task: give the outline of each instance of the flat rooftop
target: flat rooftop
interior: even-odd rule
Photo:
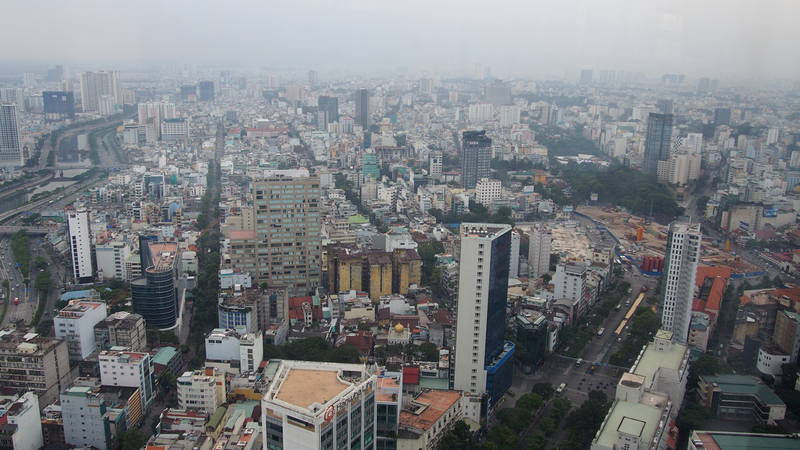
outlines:
[[[309,409],[312,404],[317,403],[324,405],[345,390],[350,384],[341,381],[338,376],[338,371],[332,370],[290,368],[277,392],[275,398],[296,406]]]
[[[783,450],[796,449],[800,448],[800,441],[790,435],[773,435],[749,433],[719,432],[715,432],[697,431],[694,436],[702,442],[705,449],[710,450],[731,450],[752,449],[775,450]]]
[[[443,390],[432,390],[423,393],[414,399],[414,403],[421,405],[415,412],[403,409],[400,414],[400,427],[412,428],[418,430],[429,430],[461,397],[461,393],[457,391]]]
[[[178,249],[177,243],[166,242],[164,243],[151,243],[149,246],[154,268],[161,270],[173,268]]]
[[[631,369],[631,372],[645,377],[644,386],[649,387],[652,385],[656,373],[659,368],[668,368],[674,370],[680,369],[686,354],[687,347],[683,345],[672,343],[663,350],[659,351],[656,347],[656,343],[650,342],[647,346],[637,365]]]
[[[597,444],[609,448],[614,448],[618,440],[618,431],[640,437],[646,448],[655,435],[662,413],[660,408],[644,404],[625,401],[615,401],[596,439]]]

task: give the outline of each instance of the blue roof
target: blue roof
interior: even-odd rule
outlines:
[[[158,349],[158,350],[155,356],[153,356],[152,360],[154,364],[158,364],[168,366],[170,361],[172,360],[177,353],[177,349],[174,347],[166,346]]]
[[[78,291],[71,291],[63,293],[59,298],[60,301],[67,301],[76,299],[87,298],[98,298],[98,293],[93,290],[80,290]]]

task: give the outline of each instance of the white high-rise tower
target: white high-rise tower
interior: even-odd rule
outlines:
[[[73,274],[76,283],[87,283],[93,281],[92,243],[89,219],[89,211],[85,210],[68,210],[67,215],[68,225],[69,245]]]
[[[667,249],[663,278],[662,329],[673,332],[673,340],[686,344],[691,317],[692,304],[694,296],[697,267],[700,256],[701,238],[700,224],[695,224],[684,222],[675,222],[670,225],[667,242]]]
[[[549,272],[550,262],[550,258],[552,243],[552,236],[550,231],[545,225],[541,224],[533,227],[529,235],[529,253],[528,257],[529,271],[529,276],[532,281]]]

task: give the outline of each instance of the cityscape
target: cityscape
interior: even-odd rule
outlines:
[[[522,2],[383,5],[360,2],[292,4],[197,2],[118,4],[89,0],[49,5],[11,1],[1,9],[20,22],[0,31],[10,48],[0,62],[0,450],[79,449],[109,450],[478,449],[573,450],[800,449],[800,60],[794,57],[800,4],[778,0],[762,6],[741,1],[675,2]],[[20,24],[34,15],[40,20],[40,35]]]

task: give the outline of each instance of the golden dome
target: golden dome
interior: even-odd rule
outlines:
[[[394,330],[398,333],[402,333],[404,330],[404,326],[400,323],[399,323],[394,326]]]

